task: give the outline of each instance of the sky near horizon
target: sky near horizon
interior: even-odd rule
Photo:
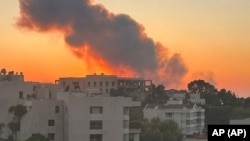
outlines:
[[[117,14],[122,13],[130,15],[134,20],[143,25],[148,36],[156,41],[161,43],[169,49],[170,54],[180,53],[188,69],[188,72],[183,79],[182,84],[179,88],[186,88],[187,83],[195,79],[204,79],[214,84],[218,88],[224,88],[234,91],[239,96],[250,96],[250,4],[250,0],[242,0],[238,1],[232,0],[156,0],[125,0],[94,0],[94,3],[100,3],[111,12]],[[15,24],[16,20],[19,16],[19,5],[17,0],[0,1],[0,68],[4,68],[20,72],[24,72],[26,81],[31,81],[52,82],[59,77],[76,76],[86,76],[83,72],[84,67],[81,59],[75,57],[64,42],[64,38],[59,32],[47,33],[40,33],[32,31],[25,31],[16,27]]]

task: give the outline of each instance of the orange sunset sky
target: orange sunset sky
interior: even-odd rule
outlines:
[[[196,79],[204,79],[212,83],[219,89],[224,88],[234,91],[239,96],[250,96],[250,0],[152,0],[94,0],[94,3],[101,3],[110,11],[116,14],[121,13],[127,14],[144,26],[146,34],[157,42],[160,42],[169,49],[169,54],[180,53],[188,69],[188,73],[184,77],[181,84],[178,88],[186,89],[189,81]],[[75,76],[84,76],[92,72],[84,72],[85,68],[83,60],[77,58],[70,50],[64,41],[63,35],[59,32],[40,33],[32,31],[27,31],[17,28],[15,24],[18,17],[20,17],[18,0],[6,0],[0,2],[0,68],[4,68],[24,73],[26,81],[52,82],[60,77]]]

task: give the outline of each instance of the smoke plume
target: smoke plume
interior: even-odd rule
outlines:
[[[164,47],[147,36],[142,25],[138,23],[128,15],[122,14],[117,15],[108,11],[105,7],[99,4],[95,4],[90,0],[19,0],[20,6],[20,17],[17,22],[18,27],[39,32],[52,32],[57,29],[63,33],[65,42],[69,45],[72,51],[78,58],[83,59],[84,65],[86,65],[87,71],[103,71],[109,73],[125,72],[129,75],[135,76],[150,77],[154,80],[161,83],[168,84],[179,83],[187,71],[187,69],[182,60],[180,55],[176,54],[169,57],[167,48]]]

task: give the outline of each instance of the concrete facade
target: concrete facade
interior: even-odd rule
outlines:
[[[147,93],[150,93],[150,89],[152,85],[152,81],[150,80],[145,80],[141,78],[134,78],[118,77],[115,75],[107,75],[103,74],[97,75],[99,74],[95,74],[91,75],[86,75],[86,77],[81,77],[77,78],[71,77],[65,78],[61,78],[57,81],[58,85],[66,91],[72,91],[70,92],[77,91],[83,91],[87,89],[96,89],[100,91],[103,96],[110,96],[110,93],[112,89],[119,89],[123,91],[124,92],[129,93],[131,97],[132,97],[136,100],[141,100],[145,97]]]
[[[129,107],[134,106],[140,106],[140,102],[133,102],[131,98],[119,97],[103,97],[103,96],[79,98],[76,94],[71,94],[64,92],[58,93],[58,98],[66,102],[64,107],[65,111],[65,119],[64,123],[65,123],[64,127],[65,131],[64,137],[65,141],[78,141],[82,140],[91,141],[95,139],[98,141],[117,141],[121,140],[128,141],[129,139]],[[91,122],[96,125],[92,127]]]
[[[180,104],[176,104],[178,105],[146,105],[146,106],[143,110],[143,114],[144,118],[148,119],[159,118],[162,120],[173,120],[177,123],[179,128],[184,135],[191,135],[195,133],[202,133],[204,128],[204,118],[205,120],[204,113],[204,109],[202,109],[199,107],[198,107],[195,105],[191,107],[182,105]]]
[[[8,127],[8,123],[12,121],[12,114],[9,113],[8,110],[11,106],[14,106],[20,104],[25,105],[27,100],[44,99],[52,98],[56,98],[56,92],[58,91],[58,87],[56,85],[50,84],[44,84],[36,82],[25,82],[23,76],[24,75],[10,75],[9,79],[4,79],[2,78],[6,78],[7,75],[0,75],[1,80],[0,81],[0,123],[4,123],[5,125],[3,129],[3,133],[1,134],[0,138],[7,138],[11,133],[11,132]]]
[[[33,134],[38,133],[42,134],[48,137],[52,140],[59,141],[63,141],[63,136],[64,132],[63,128],[64,128],[64,105],[63,101],[50,99],[40,99],[42,100],[38,100],[26,101],[26,106],[31,106],[31,108],[29,109],[27,114],[23,117],[21,121],[20,132],[20,141],[24,141],[28,138]]]
[[[12,120],[12,115],[8,111],[9,107],[21,104],[25,106],[28,111],[21,120],[20,128],[20,132],[18,132],[18,141],[24,141],[35,133],[40,133],[54,141],[103,141],[129,141],[131,138],[135,141],[139,141],[139,131],[129,130],[129,107],[140,106],[140,102],[132,101],[132,98],[124,97],[110,97],[102,93],[98,88],[102,87],[109,90],[117,86],[117,80],[116,76],[107,76],[103,75],[103,77],[88,75],[86,79],[78,78],[71,78],[61,79],[56,85],[52,84],[45,84],[34,82],[25,82],[22,80],[17,79],[10,81],[0,81],[0,123],[4,123],[6,125]],[[11,133],[7,126],[5,126],[0,137],[6,139]],[[64,91],[68,85],[73,86],[68,91]],[[107,81],[109,85],[105,86]],[[90,82],[90,86],[88,86],[88,82]],[[103,87],[100,82],[103,82]],[[96,81],[96,88],[94,85]]]

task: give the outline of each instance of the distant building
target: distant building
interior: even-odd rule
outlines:
[[[101,75],[96,74],[90,75],[86,75],[86,77],[81,77],[71,78],[73,77],[60,78],[56,81],[59,85],[62,88],[66,91],[83,91],[87,89],[96,89],[100,90],[101,94],[104,96],[110,96],[110,93],[112,89],[118,90],[118,89],[126,93],[130,94],[131,98],[132,96],[134,100],[141,100],[145,97],[147,93],[150,93],[150,89],[152,85],[152,80],[145,80],[141,78],[130,78],[118,77],[115,75],[106,75],[102,73]]]
[[[173,91],[168,91],[168,93],[167,94],[170,99],[178,101],[182,101],[186,98],[187,98],[187,95],[189,95],[189,98],[187,99],[188,101],[189,103],[201,105],[205,105],[205,99],[201,98],[200,99],[200,94],[192,93],[190,94],[184,91],[178,92],[178,90],[175,94],[175,91],[171,90]]]
[[[0,81],[24,81],[24,75],[21,73],[14,73],[14,71],[11,71],[6,74],[1,74],[0,72]]]
[[[186,93],[167,93],[167,95],[170,99],[175,100],[181,100],[181,101],[185,99],[186,95]]]
[[[201,98],[200,99],[200,94],[191,93],[193,94],[188,94],[190,95],[189,102],[194,104],[205,105],[205,99]]]
[[[179,128],[184,135],[192,135],[196,133],[202,133],[204,129],[204,121],[205,117],[204,116],[204,112],[205,110],[195,105],[191,106],[186,106],[182,104],[169,104],[171,105],[165,104],[167,105],[146,105],[146,106],[143,110],[143,114],[144,118],[148,119],[159,118],[162,120],[173,120],[177,123]]]

